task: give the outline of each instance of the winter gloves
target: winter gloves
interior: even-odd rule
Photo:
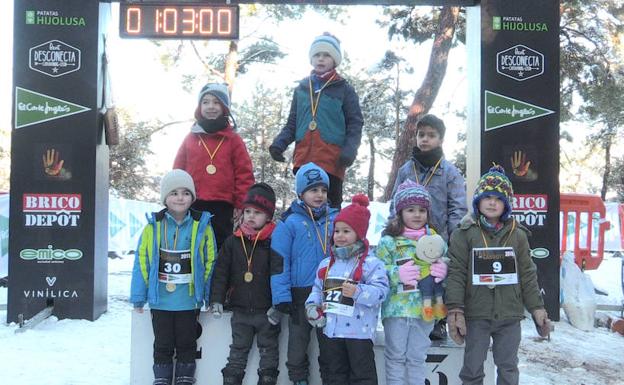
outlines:
[[[354,162],[355,160],[355,156],[341,152],[338,161],[338,165],[342,167],[347,168],[351,166]]]
[[[438,283],[442,281],[446,276],[448,271],[448,267],[446,263],[445,263],[440,260],[438,260],[430,265],[430,273],[432,277],[434,277],[435,284],[436,283]]]
[[[286,160],[284,156],[283,155],[283,151],[278,148],[277,146],[271,145],[269,148],[269,152],[271,156],[275,161],[280,162],[285,162]]]
[[[466,324],[463,309],[459,308],[455,308],[448,311],[447,320],[448,327],[448,331],[452,339],[456,344],[461,345],[464,343],[464,337],[466,334]]]
[[[551,323],[548,317],[546,310],[542,308],[539,308],[532,311],[532,317],[538,334],[542,337],[546,338],[550,336]]]
[[[414,265],[414,261],[411,260],[399,266],[398,271],[400,282],[406,285],[416,286],[418,281],[420,278],[420,268],[418,265]]]
[[[223,312],[223,304],[219,303],[214,303],[210,305],[210,310],[215,318],[219,318],[222,316]]]
[[[275,308],[276,307],[272,307],[268,309],[267,313],[267,317],[270,324],[274,325],[278,325],[281,321],[281,319],[283,315],[284,314]]]
[[[323,313],[322,308],[314,303],[310,303],[305,305],[307,321],[314,327],[317,328],[323,328],[326,324],[326,318]]]

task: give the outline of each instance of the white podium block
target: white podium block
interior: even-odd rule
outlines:
[[[220,319],[216,319],[209,313],[201,311],[199,319],[203,329],[202,334],[198,340],[198,351],[201,351],[201,358],[197,360],[196,378],[198,384],[222,384],[221,370],[226,364],[231,342],[230,313],[224,313]],[[144,313],[133,312],[131,324],[131,364],[130,383],[134,385],[151,385],[153,381],[153,333],[150,312],[146,309]],[[461,385],[458,375],[463,362],[463,347],[451,343],[447,345],[433,346],[428,350],[427,365],[427,385]],[[280,354],[280,361],[278,385],[290,385],[285,364],[287,348],[288,328],[288,318],[283,317],[279,344]],[[383,330],[378,330],[374,350],[379,385],[385,385],[384,345]],[[308,353],[310,360],[310,385],[321,385],[317,359],[318,355],[318,345],[316,341],[316,335],[313,331]],[[255,341],[249,354],[244,385],[256,385],[258,380],[257,370],[259,357]],[[495,385],[495,369],[491,352],[489,350],[485,366],[486,377],[483,385]]]

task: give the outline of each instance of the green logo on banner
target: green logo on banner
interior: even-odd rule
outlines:
[[[26,11],[25,16],[26,14],[26,24],[35,24],[35,12],[33,11]]]
[[[15,129],[72,115],[90,110],[89,108],[23,88],[16,87],[15,120]]]
[[[485,90],[485,131],[494,129],[533,119],[554,113],[554,111],[547,109],[509,97]]]

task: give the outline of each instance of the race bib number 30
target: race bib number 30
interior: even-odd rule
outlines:
[[[518,281],[516,256],[512,247],[492,247],[490,248],[476,248],[472,249],[472,266],[473,270],[472,281],[472,285],[486,285],[491,286],[517,284]]]
[[[352,298],[344,297],[342,294],[342,285],[345,280],[343,277],[328,277],[325,281],[323,292],[324,296],[323,305],[324,312],[351,317],[354,312],[354,302]]]
[[[191,255],[190,250],[172,250],[160,249],[159,270],[158,278],[160,282],[169,283],[180,284],[191,283]]]

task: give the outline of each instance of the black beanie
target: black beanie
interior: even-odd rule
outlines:
[[[263,182],[259,182],[251,186],[243,203],[243,207],[251,206],[266,213],[271,219],[274,215],[276,198],[275,193],[271,186]]]

